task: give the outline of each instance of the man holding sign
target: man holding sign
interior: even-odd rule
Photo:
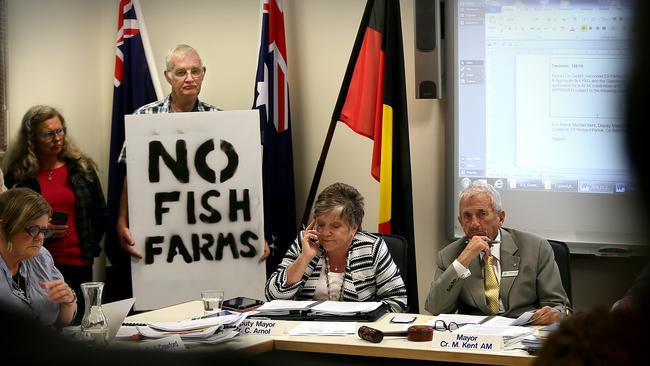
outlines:
[[[171,87],[171,93],[163,99],[138,108],[133,114],[149,114],[162,113],[220,111],[220,109],[198,100],[206,70],[197,51],[189,45],[180,44],[170,50],[166,58],[166,68],[164,72],[165,78]],[[129,226],[128,211],[127,177],[125,177],[120,199],[120,206],[117,224],[117,230],[121,248],[132,256],[142,259],[142,255],[134,247],[134,243]],[[126,140],[119,158],[119,162],[125,162],[126,156]]]
[[[200,56],[194,48],[188,45],[180,44],[171,49],[166,58],[166,68],[164,72],[165,78],[171,87],[171,93],[163,99],[138,108],[133,114],[151,114],[160,113],[220,111],[221,109],[201,101],[198,98],[206,71],[206,67],[202,63]],[[135,243],[131,234],[128,217],[128,199],[127,178],[125,177],[120,199],[120,207],[117,225],[117,229],[121,248],[133,257],[142,258],[142,254],[134,248]],[[119,162],[125,162],[126,156],[126,140],[119,158]],[[261,261],[267,258],[270,252],[267,244],[265,241],[264,253],[260,259]]]

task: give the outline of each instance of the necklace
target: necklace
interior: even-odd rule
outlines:
[[[22,276],[18,273],[14,276],[12,276],[12,286],[14,289],[15,290],[21,293],[24,293],[23,286],[24,288],[24,284],[21,282],[24,282],[24,280]]]
[[[344,291],[345,273],[343,279],[341,284],[339,293],[334,295],[332,294],[330,282],[329,269],[329,259],[327,255],[325,255],[325,268],[324,268],[326,280],[327,290],[329,300],[334,301],[343,301],[344,299],[343,297]],[[338,268],[336,265],[334,270],[338,272]]]

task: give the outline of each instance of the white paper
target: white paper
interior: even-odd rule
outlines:
[[[300,324],[289,331],[289,335],[295,336],[298,335],[315,335],[319,336],[332,335],[342,335],[355,334],[357,331],[357,322],[330,322],[308,321],[306,322],[301,322]]]
[[[249,314],[245,313],[234,313],[230,315],[210,317],[208,318],[187,320],[172,322],[153,322],[148,324],[151,328],[163,331],[182,331],[206,328],[214,326],[230,326],[237,327],[245,317]]]
[[[522,325],[520,326],[528,325],[532,323],[531,318],[535,312],[535,310],[531,310],[523,313],[518,318],[513,321],[510,325],[517,326]]]
[[[219,330],[223,329],[223,326],[219,325],[211,327],[199,329],[178,331],[163,331],[151,328],[152,327],[144,326],[145,327],[139,326],[137,328],[138,332],[143,336],[147,338],[164,338],[173,335],[179,335],[182,339],[195,338],[207,338],[215,334]]]
[[[121,326],[118,330],[115,336],[115,339],[129,339],[134,335],[139,334],[139,333],[136,326]]]
[[[441,320],[448,324],[452,321],[460,326],[468,324],[477,324],[481,321],[486,318],[486,316],[476,315],[452,314],[440,314],[433,319],[427,322],[426,325],[434,326],[434,325],[437,320]]]
[[[199,339],[189,339],[184,341],[186,345],[207,344],[214,344],[223,343],[233,339],[234,338],[239,335],[239,332],[233,329],[224,329],[224,330],[216,333],[212,336],[207,338]]]
[[[349,315],[369,313],[379,308],[382,304],[381,302],[354,302],[332,301],[325,301],[312,307],[311,310],[313,314],[340,315]]]
[[[259,315],[282,315],[287,314],[291,311],[295,311],[306,310],[310,308],[310,306],[316,303],[316,301],[304,301],[282,300],[273,300],[265,303],[256,309]]]

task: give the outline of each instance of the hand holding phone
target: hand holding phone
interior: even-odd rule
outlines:
[[[52,238],[56,239],[64,237],[68,229],[67,222],[68,217],[68,213],[60,211],[55,211],[52,215],[49,222],[48,227],[52,232]]]
[[[51,217],[50,222],[51,224],[56,225],[66,225],[68,217],[68,213],[60,211],[54,211]]]

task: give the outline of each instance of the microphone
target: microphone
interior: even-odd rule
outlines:
[[[400,331],[384,332],[380,330],[366,326],[361,326],[358,331],[358,334],[360,338],[373,343],[379,343],[383,340],[384,336],[407,336],[408,341],[423,342],[432,340],[433,332],[433,327],[424,325],[414,325],[409,327],[406,331]]]

